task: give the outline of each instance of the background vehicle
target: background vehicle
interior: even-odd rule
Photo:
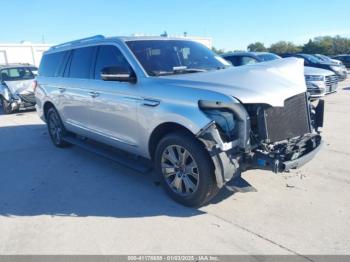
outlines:
[[[343,65],[343,64],[340,60],[334,59],[331,58],[325,55],[321,54],[314,54],[314,56],[315,56],[319,59],[325,62],[334,63],[334,64]]]
[[[333,59],[339,60],[344,64],[346,68],[350,68],[350,55],[337,55],[339,56],[334,56]]]
[[[232,67],[223,59],[201,44],[188,40],[163,37],[127,37],[107,38],[96,36],[55,46],[44,54],[39,71],[36,93],[38,115],[46,121],[52,142],[58,147],[65,147],[69,143],[78,144],[77,140],[82,136],[148,159],[152,159],[166,191],[173,199],[187,206],[199,206],[209,201],[224,184],[240,174],[243,170],[257,168],[280,172],[296,168],[310,160],[320,149],[321,137],[318,131],[323,121],[323,104],[321,100],[316,108],[307,101],[306,89],[301,61],[293,58],[271,61],[269,65],[252,66],[248,71],[245,67]],[[253,71],[257,78],[249,77]],[[274,72],[265,69],[274,67]]]
[[[304,66],[304,74],[308,92],[312,98],[318,98],[323,96],[328,93],[336,92],[338,85],[338,78],[336,74],[331,71],[318,68]],[[271,61],[272,60],[281,59],[281,57],[277,55],[272,53],[262,52],[235,52],[231,53],[223,54],[222,57],[233,64],[235,66],[240,66],[249,64],[253,64],[261,62]]]
[[[296,57],[304,59],[304,65],[306,66],[320,68],[332,71],[338,76],[340,81],[346,80],[347,76],[347,70],[343,66],[339,65],[333,63],[325,62],[313,55],[300,53],[296,53],[294,54],[282,54],[281,56],[285,58],[286,57]]]
[[[35,84],[34,79],[38,69],[36,67],[29,65],[23,65],[8,65],[0,66],[0,79],[1,83],[0,88],[0,98],[2,106],[3,112],[6,114],[23,109],[34,108],[35,104],[34,88]]]

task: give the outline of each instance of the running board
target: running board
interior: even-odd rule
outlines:
[[[92,140],[86,139],[84,140],[78,137],[78,138],[72,136],[68,136],[63,139],[69,143],[79,147],[85,150],[98,155],[105,158],[113,161],[121,165],[143,174],[147,173],[152,170],[152,166],[150,161],[141,157],[130,154],[107,145],[102,144]]]

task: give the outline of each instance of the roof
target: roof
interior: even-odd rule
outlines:
[[[137,41],[141,41],[148,40],[146,41],[155,40],[176,40],[189,41],[193,41],[193,40],[186,38],[167,37],[155,36],[124,36],[106,37],[102,35],[97,35],[90,37],[76,40],[64,43],[57,45],[51,47],[47,52],[50,52],[58,50],[70,49],[73,47],[77,47],[82,46],[88,44],[100,43],[114,41],[118,42]]]
[[[237,51],[233,52],[229,52],[222,54],[223,58],[225,56],[232,55],[230,56],[239,55],[244,55],[257,56],[263,54],[272,54],[274,53],[266,52],[257,52],[241,51]]]
[[[334,56],[332,57],[343,57],[350,56],[350,54],[343,54]]]
[[[23,67],[32,67],[30,68],[35,67],[36,69],[36,66],[29,64],[22,64],[19,63],[15,64],[0,64],[0,69],[12,68]]]

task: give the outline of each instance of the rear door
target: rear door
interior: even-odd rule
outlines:
[[[59,91],[61,95],[60,105],[64,120],[70,130],[87,135],[91,132],[90,117],[93,99],[91,95],[93,90],[93,87],[91,81],[92,77],[93,63],[96,47],[90,46],[92,47],[86,47],[74,49],[72,50],[66,67],[63,74],[63,82]]]

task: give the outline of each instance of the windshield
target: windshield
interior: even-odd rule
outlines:
[[[265,53],[267,54],[260,54],[256,55],[262,60],[260,61],[269,61],[274,60],[281,59],[281,57],[275,54],[269,53]]]
[[[1,72],[1,77],[2,81],[13,81],[30,80],[35,78],[35,72],[37,72],[37,68],[34,68],[24,67],[22,68],[10,68],[2,69]]]
[[[201,44],[195,42],[183,40],[142,40],[138,41],[128,41],[127,44],[148,74],[154,76],[202,72],[205,71],[222,69],[230,66],[230,64],[210,50]]]
[[[316,54],[313,56],[315,56],[319,59],[324,61],[328,61],[331,59],[326,56],[320,54]]]
[[[325,62],[315,56],[313,55],[306,54],[302,54],[301,56],[313,63],[322,63]]]

